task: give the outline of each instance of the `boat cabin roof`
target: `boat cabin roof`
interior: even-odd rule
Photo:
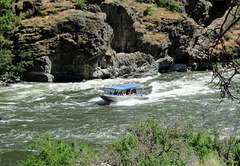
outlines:
[[[129,89],[140,88],[144,88],[144,84],[138,84],[135,83],[131,84],[126,84],[114,86],[106,87],[106,89],[113,89],[124,90]]]

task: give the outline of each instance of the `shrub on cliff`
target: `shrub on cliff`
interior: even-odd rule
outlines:
[[[153,14],[155,9],[155,5],[151,4],[149,4],[144,11],[144,15],[152,15]]]
[[[0,75],[2,75],[6,73],[6,72],[10,70],[13,61],[15,56],[10,49],[13,43],[13,41],[11,41],[11,37],[12,37],[14,33],[17,29],[14,24],[13,22],[17,19],[17,16],[12,12],[11,8],[12,6],[11,1],[5,0],[0,0]]]
[[[166,8],[171,11],[178,11],[179,10],[179,6],[177,4],[174,0],[156,0],[156,2],[159,7],[163,7]]]
[[[179,7],[177,3],[173,0],[139,0],[137,1],[142,2],[150,4],[156,4],[160,7],[166,8],[171,11],[178,11],[179,9]]]
[[[84,9],[86,6],[86,4],[84,0],[77,0],[77,6],[76,4],[77,9]]]
[[[10,67],[12,64],[12,62],[15,56],[15,54],[14,56],[10,50],[2,49],[4,50],[0,50],[0,75],[1,75],[5,74],[9,69],[10,71]]]
[[[9,49],[13,42],[12,43],[11,38],[18,29],[15,25],[14,22],[15,21],[18,19],[17,15],[12,12],[12,6],[11,1],[7,0],[0,0],[0,48],[3,49],[3,48],[6,49],[6,48]]]
[[[22,73],[26,71],[28,67],[33,65],[33,61],[31,58],[32,55],[31,52],[23,51],[18,55],[17,56],[15,55],[9,50],[4,49],[0,49],[0,76],[3,75],[7,76],[10,80],[12,76],[17,76]]]

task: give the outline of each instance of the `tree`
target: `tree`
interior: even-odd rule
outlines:
[[[0,76],[4,75],[13,76],[13,75],[18,77],[19,73],[23,73],[29,65],[33,65],[33,62],[31,58],[31,52],[26,51],[22,51],[18,54],[14,55],[13,52],[13,43],[12,38],[17,30],[18,30],[18,28],[15,24],[15,22],[19,19],[17,15],[12,11],[12,3],[14,3],[10,0],[0,0]]]
[[[9,70],[10,70],[10,68],[12,64],[13,58],[14,60],[15,54],[14,56],[10,50],[0,50],[0,75],[6,74],[4,73]]]

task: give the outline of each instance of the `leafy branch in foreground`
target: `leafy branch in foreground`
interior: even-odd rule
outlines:
[[[157,6],[168,9],[168,10],[173,11],[179,11],[180,7],[178,5],[175,0],[139,0],[137,1],[142,2],[150,4],[157,4]]]
[[[34,154],[30,155],[29,156],[28,160],[24,162],[19,163],[19,165],[31,166],[34,165],[74,165],[78,164],[83,165],[88,165],[91,161],[93,157],[93,150],[88,146],[84,144],[79,145],[74,141],[70,143],[65,143],[64,139],[60,139],[56,140],[52,138],[50,134],[46,134],[42,139],[39,135],[35,135],[36,142],[35,140],[28,148],[29,151],[36,150],[35,152],[30,152]]]

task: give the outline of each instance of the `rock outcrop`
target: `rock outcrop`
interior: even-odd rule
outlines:
[[[203,70],[207,67],[205,59],[206,59],[206,55],[199,53],[199,48],[203,49],[202,47],[209,44],[209,40],[203,40],[201,35],[204,28],[197,24],[192,20],[187,18],[183,15],[176,13],[172,14],[172,16],[167,17],[163,14],[159,16],[159,13],[156,12],[155,14],[157,18],[155,20],[150,17],[143,17],[143,13],[139,13],[140,9],[136,10],[137,6],[134,6],[131,10],[127,9],[123,6],[118,3],[112,3],[108,4],[104,3],[101,6],[102,10],[106,13],[107,17],[107,21],[113,29],[113,36],[112,47],[118,52],[132,52],[139,51],[147,54],[151,54],[158,62],[162,62],[166,60],[167,57],[172,57],[170,63],[159,64],[159,72],[174,71],[183,71],[177,69],[180,67],[172,67],[175,65],[180,66],[177,64],[186,64],[187,68],[196,70],[199,69]],[[197,67],[191,68],[192,65],[198,63]],[[119,17],[115,17],[117,14]]]
[[[78,81],[84,79],[91,79],[91,76],[95,68],[100,67],[107,67],[112,66],[111,57],[109,59],[106,53],[109,48],[108,43],[109,43],[113,32],[111,27],[105,22],[105,13],[100,13],[98,14],[71,9],[60,13],[52,18],[52,25],[48,22],[44,22],[46,18],[32,18],[30,25],[26,22],[22,21],[22,25],[17,40],[19,50],[31,50],[33,54],[37,57],[34,63],[34,67],[26,75],[28,80],[33,81]],[[105,60],[104,64],[105,66],[101,66]]]
[[[127,4],[116,2],[107,3],[102,0],[95,1],[91,0],[85,1],[89,4],[82,10],[78,10],[78,4],[71,1],[58,1],[54,2],[50,0],[40,1],[26,0],[24,1],[20,0],[16,5],[16,12],[19,13],[23,12],[27,13],[26,19],[21,21],[19,31],[16,35],[14,46],[15,51],[27,50],[31,51],[35,58],[34,65],[25,75],[25,79],[29,81],[39,81],[48,82],[57,81],[61,82],[66,81],[80,81],[84,79],[127,77],[143,77],[156,74],[160,72],[198,70],[204,70],[209,68],[208,58],[204,51],[208,48],[211,38],[217,34],[208,33],[221,22],[227,9],[229,4],[227,2],[218,0],[179,0],[181,12],[169,12],[164,9],[155,10],[153,14],[144,16],[144,10],[146,5],[131,1]],[[224,6],[217,10],[217,6],[223,2]]]
[[[142,52],[128,53],[116,53],[114,50],[113,55],[114,57],[113,62],[114,62],[112,67],[106,68],[102,68],[98,67],[93,74],[93,78],[114,78],[118,77],[127,78],[137,78],[155,75],[158,73],[158,64],[155,62],[154,57],[149,54],[141,53]]]
[[[123,53],[119,53],[116,55],[115,74],[116,77],[122,77],[126,78],[130,77],[143,77],[155,75],[158,73],[158,64],[155,62],[154,57],[149,54],[147,54],[139,52],[134,52],[136,53],[127,53],[129,54]]]

